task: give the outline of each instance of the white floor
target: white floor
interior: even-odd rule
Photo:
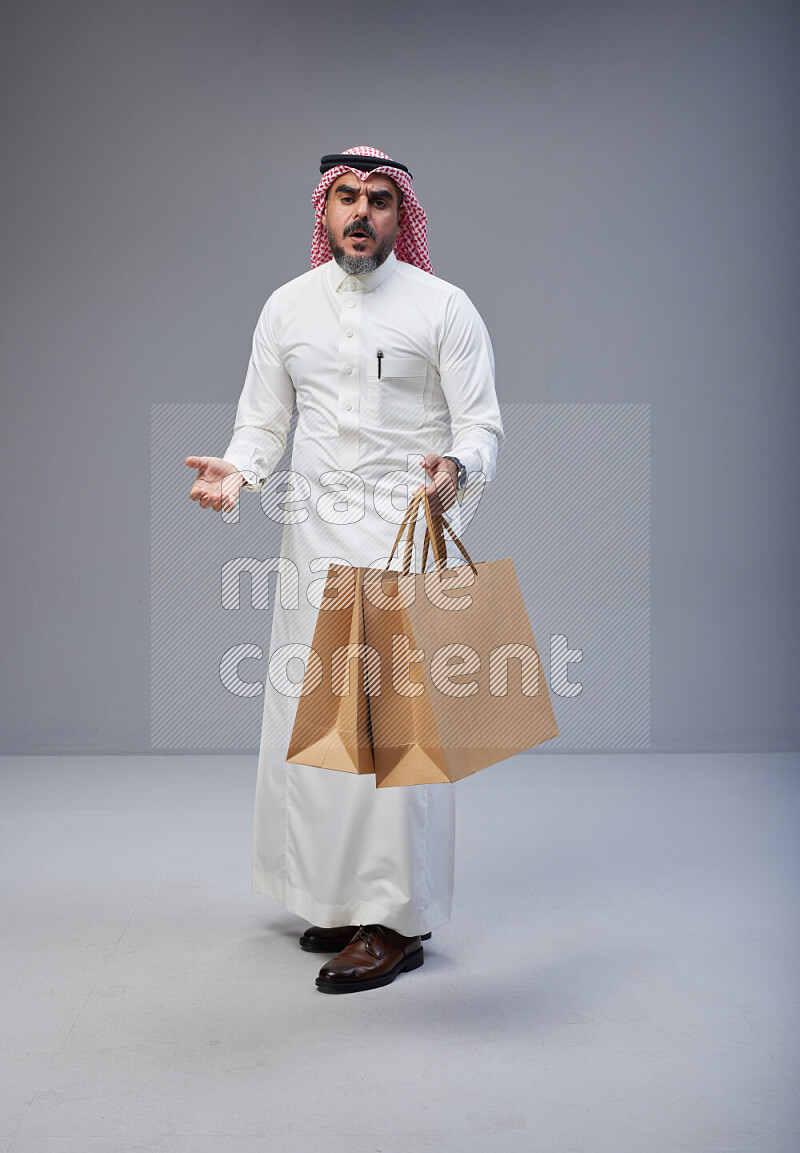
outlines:
[[[339,998],[318,993],[313,980],[325,957],[301,952],[296,941],[306,924],[251,889],[249,866],[255,757],[5,758],[0,763],[2,811],[2,1084],[0,1088],[0,1149],[17,1153],[307,1153],[488,1153],[527,1150],[548,1153],[796,1153],[800,1149],[797,892],[800,760],[796,755],[634,756],[538,756],[518,758],[458,783],[458,848],[455,918],[426,944],[425,965],[383,989]]]

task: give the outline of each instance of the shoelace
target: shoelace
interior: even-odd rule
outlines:
[[[378,925],[370,925],[368,926],[360,925],[356,936],[364,940],[368,948],[373,949],[382,935],[382,928]]]

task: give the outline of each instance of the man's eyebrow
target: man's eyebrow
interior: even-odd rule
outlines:
[[[370,199],[382,198],[383,199],[394,199],[394,194],[392,189],[382,188],[368,188],[367,191]],[[356,187],[345,185],[337,185],[333,191],[337,194],[341,193],[358,196],[360,189]]]

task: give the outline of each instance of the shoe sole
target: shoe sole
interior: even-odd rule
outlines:
[[[410,971],[422,966],[424,962],[424,953],[422,947],[399,962],[393,969],[379,977],[372,978],[367,980],[333,980],[317,977],[316,985],[319,990],[327,993],[342,994],[372,989],[384,986],[390,983],[402,972]]]
[[[350,938],[338,947],[321,941],[300,937],[299,942],[300,946],[306,951],[313,952],[326,952],[335,954],[345,947],[349,943],[352,938]],[[422,941],[431,939],[431,932],[421,936]]]

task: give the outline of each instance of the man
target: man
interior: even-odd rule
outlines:
[[[199,471],[189,497],[216,510],[233,508],[239,488],[261,488],[285,451],[292,416],[297,414],[281,559],[301,575],[300,607],[275,606],[257,778],[253,848],[253,887],[312,923],[299,941],[305,950],[337,954],[320,970],[316,987],[327,992],[352,992],[378,987],[423,964],[422,940],[450,919],[453,883],[454,797],[451,784],[376,789],[374,778],[285,762],[303,674],[288,669],[311,645],[324,575],[331,560],[354,565],[384,564],[402,514],[392,497],[400,485],[416,491],[423,466],[433,511],[453,510],[456,532],[459,494],[472,473],[491,479],[503,430],[494,387],[494,361],[489,337],[478,313],[462,291],[433,275],[427,248],[427,222],[406,167],[373,148],[361,147],[321,159],[321,179],[312,197],[315,213],[311,270],[274,291],[259,317],[232,438],[223,458],[186,457],[186,464]]]

